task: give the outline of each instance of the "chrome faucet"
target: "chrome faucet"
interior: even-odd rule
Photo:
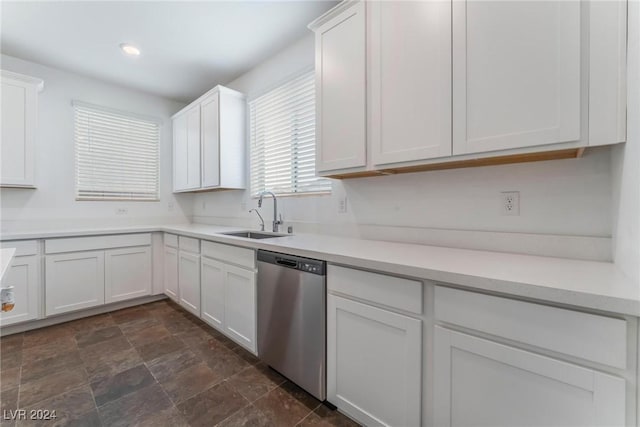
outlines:
[[[261,224],[261,231],[264,231],[265,229],[264,219],[263,219],[261,215],[257,209],[252,209],[248,212],[255,212],[258,216],[260,220]]]
[[[271,195],[273,199],[273,228],[272,232],[278,232],[279,225],[283,223],[281,215],[278,219],[277,206],[277,202],[276,195],[269,191],[263,191],[260,195],[258,202],[258,207],[262,207],[263,195]]]

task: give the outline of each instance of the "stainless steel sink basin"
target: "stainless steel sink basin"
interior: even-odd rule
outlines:
[[[251,231],[240,231],[238,232],[232,232],[220,233],[222,234],[230,236],[240,237],[252,239],[263,239],[279,237],[286,236],[286,234],[271,233]]]

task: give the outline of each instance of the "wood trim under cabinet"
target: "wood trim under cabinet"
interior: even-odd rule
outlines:
[[[552,160],[577,158],[582,157],[585,148],[575,148],[573,149],[568,149],[544,152],[510,155],[493,157],[435,163],[428,164],[384,169],[332,175],[325,175],[326,177],[336,179],[346,179],[386,175],[452,169],[487,166]]]

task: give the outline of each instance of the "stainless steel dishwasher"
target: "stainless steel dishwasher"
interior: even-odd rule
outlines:
[[[257,255],[258,263],[257,301],[258,307],[258,355],[261,360],[320,400],[325,400],[326,396],[326,262],[318,260],[259,250]]]

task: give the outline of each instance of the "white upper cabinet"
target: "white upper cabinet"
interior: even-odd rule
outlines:
[[[201,156],[200,155],[200,106],[196,105],[191,107],[181,115],[175,118],[173,123],[174,139],[174,191],[182,191],[192,189],[196,189],[200,187]]]
[[[580,148],[622,142],[626,140],[626,0],[537,1],[434,0],[430,1],[343,2],[309,25],[316,37],[317,157],[317,174],[334,177],[361,176],[458,167],[477,164],[476,159],[491,159],[498,163],[509,162],[509,157],[530,153],[542,153],[534,159],[577,157]]]
[[[220,185],[220,140],[218,131],[219,127],[219,93],[214,93],[202,101],[200,108],[201,112],[202,144],[202,168],[201,187],[215,187]]]
[[[194,106],[186,113],[187,135],[187,175],[186,188],[197,188],[200,186],[201,172],[200,164],[201,160],[200,141],[200,110],[199,106]]]
[[[35,149],[37,128],[38,106],[38,92],[42,90],[43,84],[42,80],[2,70],[0,75],[1,85],[1,110],[0,171],[0,186],[35,188]]]
[[[473,153],[575,141],[580,140],[581,106],[581,3],[575,1],[472,1],[454,0],[453,5],[453,154]]]
[[[317,139],[316,154],[316,171],[321,172],[349,168],[366,166],[366,83],[365,6],[364,1],[340,6],[342,11],[329,19],[321,18],[309,26],[316,32],[316,132]]]
[[[243,94],[223,87],[219,86],[213,89],[173,116],[174,140],[174,192],[227,188],[242,189],[245,185],[245,98]]]
[[[370,74],[371,86],[371,140],[373,165],[377,165],[447,156],[451,156],[451,1],[421,1],[401,2],[372,2],[368,4],[371,62]]]
[[[589,16],[589,119],[589,145],[594,146],[622,142],[626,141],[626,68],[627,60],[626,56],[627,44],[627,1],[590,1]]]

